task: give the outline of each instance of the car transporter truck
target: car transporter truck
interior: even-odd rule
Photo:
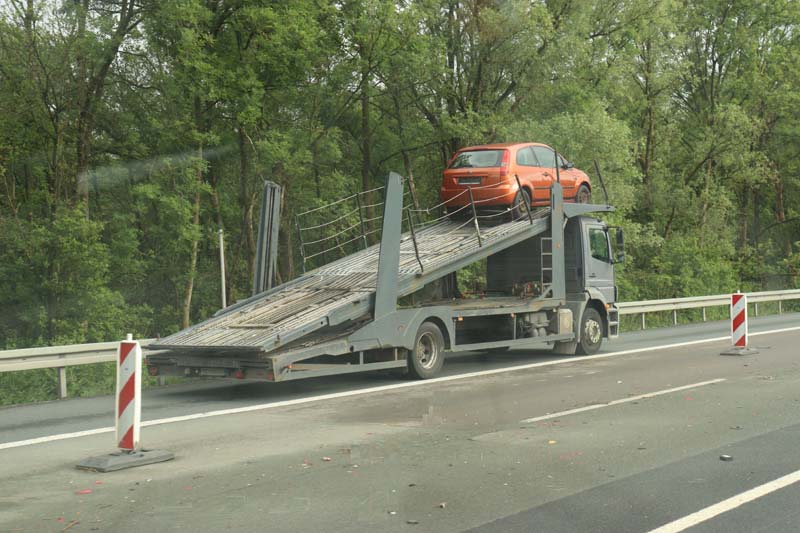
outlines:
[[[465,206],[466,216],[446,215],[432,221],[414,223],[412,212],[427,211],[404,205],[404,178],[392,172],[382,188],[383,198],[378,243],[370,245],[365,230],[357,239],[362,248],[307,272],[297,278],[269,289],[256,281],[253,296],[221,310],[207,320],[150,344],[146,361],[151,376],[200,376],[281,381],[373,370],[402,369],[415,378],[432,378],[441,371],[446,352],[485,351],[491,353],[517,347],[548,348],[564,354],[592,354],[598,351],[603,339],[617,336],[619,324],[614,264],[624,258],[622,231],[616,230],[613,248],[608,224],[588,214],[613,211],[610,205],[564,203],[561,184],[553,182],[549,206],[534,211],[529,205],[514,206],[505,213],[480,215],[474,200]],[[261,231],[257,272],[274,271],[279,213],[279,194],[262,205]],[[458,271],[475,264],[485,271],[485,288],[479,296],[463,297],[458,288]],[[361,231],[367,227],[361,218]]]

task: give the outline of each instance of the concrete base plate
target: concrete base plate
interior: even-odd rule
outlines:
[[[720,355],[727,355],[738,356],[758,354],[760,352],[754,349],[748,348],[738,348],[734,347],[720,353]]]
[[[75,466],[79,469],[101,472],[110,472],[128,468],[166,461],[174,459],[174,454],[170,452],[161,450],[139,450],[131,452],[123,451],[116,452],[101,456],[87,458]]]

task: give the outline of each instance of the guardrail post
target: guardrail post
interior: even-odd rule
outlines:
[[[706,309],[704,306],[702,309],[702,318],[703,322],[706,322]]]
[[[59,399],[63,399],[67,398],[67,388],[66,367],[58,367],[59,393]]]
[[[782,314],[782,301],[780,300],[778,300],[778,314]]]
[[[673,318],[673,325],[677,325],[677,310],[675,309],[674,308],[672,312]]]
[[[754,303],[754,314],[755,316],[759,316],[758,307],[758,302]]]
[[[641,322],[642,330],[646,329],[646,323],[645,314],[643,311],[641,314]]]

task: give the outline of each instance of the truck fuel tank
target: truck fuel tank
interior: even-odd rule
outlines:
[[[558,329],[557,334],[561,335],[564,334],[568,334],[573,332],[573,314],[571,309],[565,308],[561,308],[557,310],[558,318],[557,325]]]

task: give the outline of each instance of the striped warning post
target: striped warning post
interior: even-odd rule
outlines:
[[[121,451],[98,456],[88,457],[76,465],[77,468],[97,472],[110,472],[133,467],[168,461],[174,459],[174,454],[165,450],[139,449],[139,439],[141,412],[142,351],[139,342],[132,340],[132,335],[128,334],[127,340],[120,342],[117,354],[117,378],[115,416],[116,428],[116,442]]]
[[[748,347],[748,327],[747,304],[747,298],[746,294],[738,292],[731,295],[731,338],[733,346],[725,351],[721,352],[721,355],[749,355],[758,353],[758,351]]]
[[[139,434],[141,414],[141,382],[142,352],[138,341],[129,340],[121,342],[118,349],[117,366],[117,382],[116,397],[117,401],[116,416],[116,440],[120,449],[132,451],[138,449],[139,443]]]
[[[739,348],[746,348],[748,341],[747,299],[746,295],[741,293],[731,294],[731,334],[733,345]]]

